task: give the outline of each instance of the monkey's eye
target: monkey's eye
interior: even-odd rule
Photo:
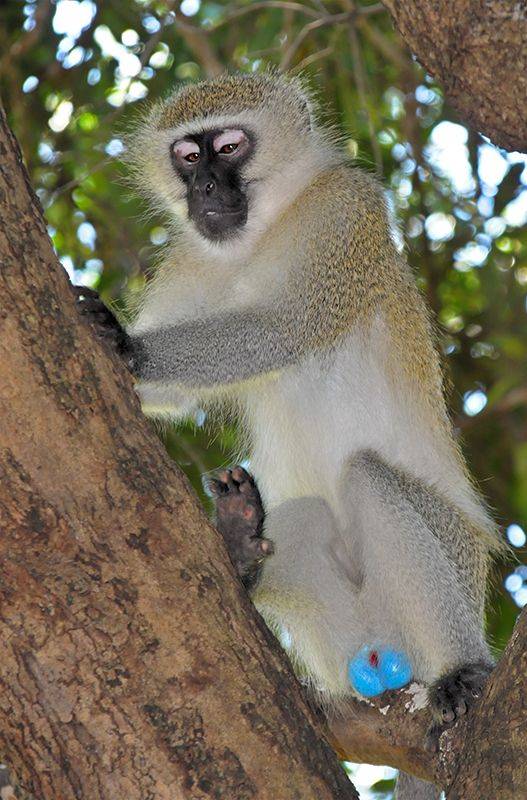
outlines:
[[[239,150],[243,150],[248,141],[244,131],[240,130],[233,130],[229,129],[224,131],[214,139],[213,145],[216,153],[224,155],[230,155]]]
[[[181,140],[174,143],[173,148],[175,154],[177,158],[190,164],[193,164],[200,160],[200,151],[198,145],[194,142],[187,140]]]

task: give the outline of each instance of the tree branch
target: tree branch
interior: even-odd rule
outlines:
[[[367,74],[364,65],[360,42],[355,23],[355,19],[350,23],[349,34],[350,50],[352,58],[354,79],[356,86],[362,113],[365,115],[367,124],[371,148],[374,159],[377,177],[382,178],[383,172],[383,168],[382,155],[375,128],[372,117],[371,109],[368,103],[368,97]]]
[[[48,23],[53,7],[51,0],[40,0],[35,8],[33,20],[34,24],[30,30],[20,35],[5,52],[0,59],[0,74],[10,66],[11,62],[18,59],[32,48],[35,47],[41,38]]]
[[[527,11],[524,3],[513,0],[488,0],[476,3],[466,0],[455,3],[455,10],[450,0],[404,0],[382,0],[391,13],[394,23],[409,47],[429,73],[443,85],[447,97],[463,119],[498,145],[507,149],[525,151],[527,147],[527,117],[524,110],[527,93]],[[511,80],[511,65],[514,65],[514,78]]]
[[[335,26],[353,21],[359,16],[369,16],[378,13],[383,10],[382,4],[375,3],[365,6],[354,6],[351,10],[340,13],[332,14],[321,16],[306,24],[299,32],[297,36],[291,43],[285,52],[281,60],[280,69],[284,71],[288,70],[291,66],[296,54],[306,39],[315,31],[325,27]]]
[[[207,36],[207,32],[187,22],[182,12],[178,8],[175,12],[176,23],[180,34],[194,54],[200,64],[203,68],[208,78],[218,77],[225,69],[225,68],[216,53],[211,42]]]
[[[438,751],[434,753],[425,748],[426,733],[431,722],[430,712],[424,705],[426,690],[416,684],[396,692],[388,692],[370,702],[352,701],[344,714],[331,716],[328,721],[334,746],[341,757],[352,761],[391,765],[443,787],[449,800],[516,800],[527,795],[527,706],[525,699],[527,692],[527,611],[520,615],[510,641],[487,685],[481,698],[468,714],[440,736]]]

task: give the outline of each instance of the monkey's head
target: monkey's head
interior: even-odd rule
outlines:
[[[130,144],[130,161],[141,189],[159,205],[159,200],[204,242],[223,245],[263,231],[284,206],[288,205],[327,160],[321,156],[328,153],[322,135],[313,124],[310,103],[298,81],[277,74],[267,73],[255,75],[237,74],[186,86],[154,107],[132,138]]]

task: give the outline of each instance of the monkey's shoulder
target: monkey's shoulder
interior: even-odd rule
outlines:
[[[389,225],[387,206],[384,190],[379,181],[365,170],[350,164],[344,163],[335,166],[319,174],[307,187],[294,205],[293,210],[299,212],[311,223],[310,228],[317,237],[322,229],[335,228],[343,234],[364,231],[364,227],[388,229]]]

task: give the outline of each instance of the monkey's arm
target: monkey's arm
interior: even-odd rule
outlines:
[[[203,388],[239,382],[255,376],[288,366],[297,360],[301,352],[298,342],[288,331],[288,327],[280,316],[256,310],[198,320],[129,336],[134,356],[134,371],[142,381],[161,381],[179,384],[189,388]]]
[[[294,362],[299,352],[298,344],[288,333],[284,315],[276,313],[272,316],[259,309],[231,315],[212,317],[140,333],[124,330],[111,310],[104,305],[96,291],[88,288],[74,286],[79,311],[90,317],[100,335],[109,340],[126,361],[133,373],[143,381],[161,381],[189,388],[203,388],[245,380],[255,375],[284,367]]]

